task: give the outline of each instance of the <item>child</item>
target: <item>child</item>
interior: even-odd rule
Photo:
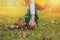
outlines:
[[[26,13],[25,18],[25,20],[26,24],[30,25],[30,28],[34,27],[33,28],[36,26],[37,26],[38,16],[37,14],[35,5],[34,0],[25,0],[27,5],[28,5],[27,15]]]
[[[26,0],[24,1],[29,2],[27,3],[28,7],[27,13],[24,18],[25,18],[25,22],[24,26],[26,27],[26,25],[28,29],[31,29],[36,27],[37,25],[38,19],[38,15],[37,14],[35,5],[34,0]],[[22,25],[18,23],[13,24],[10,28],[10,26],[7,27],[7,29],[12,29],[22,27]]]

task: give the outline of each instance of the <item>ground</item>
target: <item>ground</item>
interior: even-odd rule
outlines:
[[[38,21],[38,27],[36,29],[32,30],[16,30],[18,29],[11,30],[7,30],[7,31],[4,29],[6,25],[10,25],[16,22],[19,17],[20,16],[15,16],[11,17],[5,16],[1,14],[0,17],[0,40],[44,40],[46,36],[47,37],[51,37],[52,40],[60,40],[60,14],[59,13],[55,13],[43,12],[38,11],[39,17],[39,21],[38,19],[39,23]]]

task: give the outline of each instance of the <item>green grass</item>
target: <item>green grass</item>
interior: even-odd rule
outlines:
[[[52,38],[52,40],[60,40],[60,16],[54,16],[56,17],[52,16],[51,17],[51,13],[49,16],[49,13],[42,12],[38,12],[39,16],[39,21],[38,19],[39,22],[37,23],[39,23],[37,28],[33,30],[16,30],[18,29],[10,30],[6,30],[8,31],[4,30],[4,29],[6,25],[10,25],[16,22],[18,18],[17,16],[11,17],[10,18],[8,17],[0,16],[0,40],[42,40],[47,36],[53,37]],[[22,37],[20,36],[24,33],[29,34],[31,34],[27,36],[29,37]],[[24,35],[23,34],[23,36],[24,36]]]

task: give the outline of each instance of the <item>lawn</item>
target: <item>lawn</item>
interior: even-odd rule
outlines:
[[[44,40],[49,37],[51,38],[49,39],[56,40],[60,40],[60,14],[58,13],[54,13],[44,12],[38,11],[39,17],[39,21],[38,19],[39,23],[38,21],[38,27],[33,30],[16,30],[18,29],[10,30],[5,30],[5,26],[8,25],[10,25],[16,22],[19,17],[19,16],[16,15],[12,16],[14,15],[8,16],[0,13],[0,40]],[[24,20],[23,19],[23,21],[24,21]]]
[[[12,1],[10,5],[10,2],[7,1],[7,4],[9,4],[9,5],[6,5],[6,2],[3,3],[4,5],[0,6],[0,40],[47,40],[48,39],[48,40],[60,40],[60,14],[59,13],[51,13],[46,11],[37,11],[38,12],[39,20],[38,20],[38,26],[34,29],[33,30],[18,30],[18,29],[14,29],[14,30],[5,30],[5,29],[7,25],[11,25],[18,21],[17,20],[22,17],[23,18],[23,20],[21,20],[23,22],[24,21],[24,15],[22,15],[26,13],[26,10],[27,9],[26,6],[23,5],[23,2],[21,0],[16,1],[13,3]],[[45,1],[39,2],[38,0],[37,3],[39,4],[40,3],[41,6],[43,6],[44,3],[43,2],[45,2]],[[57,4],[55,3],[53,1],[54,5]],[[60,3],[57,1],[57,3]],[[56,7],[55,6],[53,8]],[[50,6],[52,7],[51,5]],[[20,2],[21,2],[21,3]],[[15,4],[14,3],[15,3]],[[57,6],[57,5],[56,5]]]

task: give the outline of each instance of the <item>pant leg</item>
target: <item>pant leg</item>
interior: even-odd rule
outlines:
[[[26,14],[24,18],[25,18],[25,22],[28,23],[29,23],[31,16],[30,9],[28,9]]]
[[[38,20],[38,16],[36,8],[35,9],[35,21],[37,24]]]

